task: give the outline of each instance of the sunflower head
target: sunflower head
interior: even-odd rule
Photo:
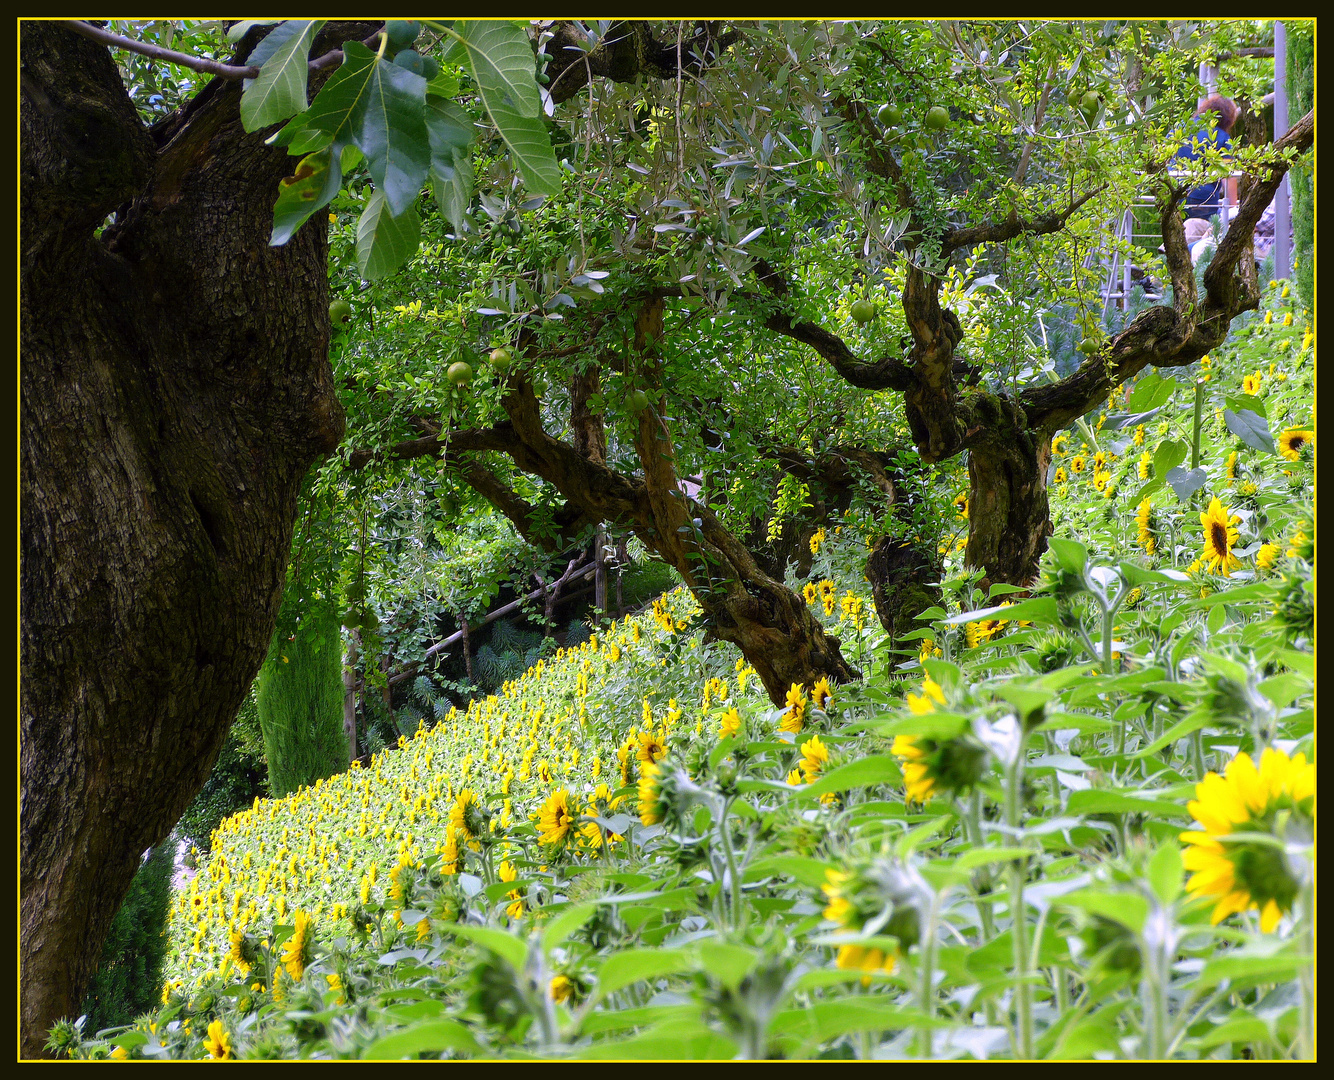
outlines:
[[[641,823],[647,827],[664,821],[670,808],[670,801],[663,791],[663,768],[659,764],[650,762],[643,765],[638,783],[638,807]]]
[[[1303,451],[1313,451],[1315,438],[1315,432],[1311,430],[1290,428],[1280,434],[1277,443],[1280,454],[1285,458],[1291,461],[1300,460],[1303,456]]]
[[[1247,910],[1260,910],[1262,931],[1271,933],[1284,913],[1290,911],[1310,868],[1295,866],[1288,852],[1310,843],[1313,827],[1315,768],[1301,752],[1292,757],[1279,750],[1266,748],[1257,767],[1248,754],[1240,752],[1227,766],[1222,777],[1210,771],[1196,787],[1197,799],[1188,803],[1188,810],[1203,829],[1181,833],[1180,840],[1188,846],[1182,862],[1192,874],[1186,885],[1191,894],[1216,900],[1211,920],[1216,924],[1231,914]]]
[[[937,740],[921,736],[897,735],[890,752],[901,759],[906,800],[923,805],[939,792],[966,792],[977,784],[985,774],[989,763],[989,756],[984,746],[969,734],[963,734],[950,739]]]
[[[1241,519],[1231,515],[1218,498],[1214,496],[1207,510],[1200,514],[1204,543],[1201,559],[1203,569],[1229,577],[1232,570],[1240,568],[1242,564],[1231,552],[1238,540],[1238,532],[1234,525]]]
[[[549,846],[560,846],[565,844],[575,823],[575,815],[571,810],[569,804],[569,793],[565,788],[559,788],[547,798],[540,811],[538,825],[539,843]]]

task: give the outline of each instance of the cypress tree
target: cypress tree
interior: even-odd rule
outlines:
[[[1307,310],[1314,313],[1314,192],[1312,167],[1293,167],[1289,174],[1292,205],[1294,276],[1298,294]],[[1305,21],[1293,21],[1288,24],[1289,36],[1287,74],[1289,123],[1294,123],[1314,106],[1314,36],[1312,24]]]
[[[349,747],[343,731],[343,697],[340,623],[337,607],[325,603],[307,602],[295,622],[280,616],[279,627],[258,678],[257,703],[269,773],[270,793],[279,798],[305,785],[345,770],[349,764]]]

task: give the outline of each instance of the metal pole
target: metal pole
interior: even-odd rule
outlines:
[[[1274,257],[1274,278],[1279,279],[1289,278],[1291,270],[1291,253],[1290,236],[1291,224],[1289,179],[1285,174],[1276,194],[1275,236],[1273,249]],[[1286,133],[1289,127],[1288,98],[1286,81],[1287,69],[1287,38],[1285,25],[1278,21],[1275,25],[1275,69],[1274,136],[1276,141]]]

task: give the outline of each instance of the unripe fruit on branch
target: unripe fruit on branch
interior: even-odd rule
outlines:
[[[874,319],[877,313],[876,306],[869,300],[862,298],[854,302],[851,307],[851,316],[856,323],[863,325]]]
[[[931,130],[942,130],[950,124],[950,118],[948,110],[942,106],[933,106],[927,113],[925,119],[925,126]]]
[[[458,361],[450,365],[447,371],[447,378],[454,386],[465,386],[473,379],[473,371],[470,365],[463,361]]]
[[[903,117],[902,111],[898,106],[888,103],[881,106],[877,113],[877,118],[882,125],[886,127],[895,127],[902,123]]]
[[[332,302],[329,307],[329,316],[331,324],[336,328],[343,328],[352,319],[352,309],[349,302],[341,298]]]
[[[405,21],[388,21],[385,26],[385,33],[390,43],[397,48],[403,48],[412,44],[419,35],[421,28],[420,20],[407,20]]]

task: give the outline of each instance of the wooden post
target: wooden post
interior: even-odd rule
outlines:
[[[473,678],[473,669],[469,633],[469,626],[466,617],[460,616],[459,620],[462,637],[461,643],[464,657],[466,678],[471,682]]]
[[[607,614],[606,535],[603,525],[599,524],[596,530],[594,540],[594,562],[595,566],[594,583],[594,606],[598,610],[600,617]]]
[[[343,704],[344,732],[349,744],[349,763],[358,757],[357,718],[357,685],[356,668],[359,652],[360,639],[358,630],[352,627],[349,631],[349,643],[343,671],[344,700]]]
[[[628,561],[627,539],[623,537],[618,541],[616,556],[616,580],[615,584],[616,604],[616,618],[620,619],[624,615],[625,609],[623,594],[623,567]]]

